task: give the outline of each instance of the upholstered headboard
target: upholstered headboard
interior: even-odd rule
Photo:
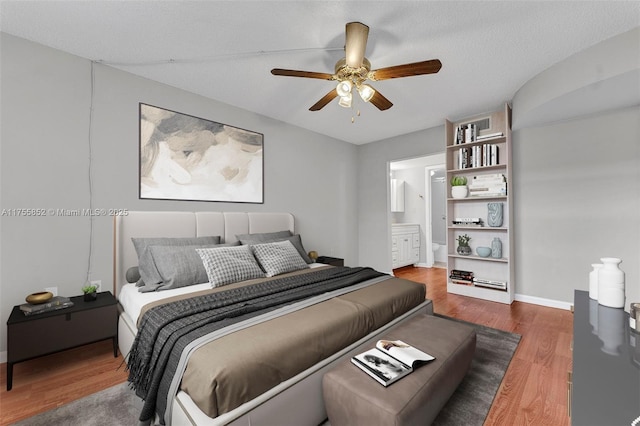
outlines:
[[[120,289],[126,282],[125,273],[130,267],[137,266],[138,262],[137,255],[131,237],[182,237],[221,236],[224,243],[231,243],[237,241],[236,235],[241,234],[271,232],[286,230],[295,232],[294,216],[289,213],[233,212],[172,212],[150,211],[131,211],[125,216],[116,216],[114,220],[114,282],[113,287],[114,295],[118,295]]]

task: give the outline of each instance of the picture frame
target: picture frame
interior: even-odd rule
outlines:
[[[245,203],[264,203],[264,134],[140,102],[139,107],[139,199],[198,201]]]

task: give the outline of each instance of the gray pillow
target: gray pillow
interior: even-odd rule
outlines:
[[[273,242],[278,242],[287,240],[291,242],[305,262],[309,264],[314,261],[309,257],[302,244],[300,234],[293,235],[290,231],[277,231],[279,232],[250,234],[236,235],[236,237],[242,244],[249,245],[259,244]]]
[[[263,233],[237,234],[236,237],[242,244],[254,244],[272,242],[276,239],[289,237],[293,235],[291,231],[287,230],[282,231]]]
[[[209,280],[213,287],[218,287],[237,282],[264,277],[264,274],[253,255],[249,246],[243,245],[234,247],[220,247],[200,249],[195,249],[201,258]]]
[[[145,285],[139,288],[139,292],[145,292],[158,291],[183,287],[208,282],[207,274],[200,257],[196,251],[196,248],[203,248],[216,247],[216,245],[178,246],[156,246],[152,245],[147,247],[145,254],[151,257],[157,271],[160,277],[160,281],[153,283],[145,281]]]
[[[141,277],[140,276],[139,269],[137,266],[133,267],[132,267],[127,270],[125,276],[128,283],[135,283],[139,281]]]
[[[289,240],[284,241],[252,245],[251,247],[256,258],[265,272],[267,277],[270,277],[284,273],[309,268],[308,264],[302,259],[297,250]]]
[[[154,237],[146,238],[132,237],[131,239],[134,245],[138,258],[143,254],[146,247],[151,245],[160,246],[164,246],[169,245],[174,246],[205,245],[218,244],[222,241],[220,236],[205,236],[201,237]]]
[[[162,237],[140,238],[135,237],[131,238],[138,256],[138,263],[140,278],[136,285],[140,287],[148,285],[153,286],[162,283],[162,276],[158,271],[152,256],[146,249],[150,246],[178,246],[203,245],[212,246],[220,243],[220,236],[205,236],[203,237]]]

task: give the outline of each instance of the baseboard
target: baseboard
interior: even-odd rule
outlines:
[[[2,351],[1,353],[0,351],[0,363],[6,363],[7,361],[7,353],[6,351]]]
[[[519,294],[515,294],[515,300],[517,301],[543,306],[561,309],[566,310],[571,310],[573,303],[554,300],[525,295]]]

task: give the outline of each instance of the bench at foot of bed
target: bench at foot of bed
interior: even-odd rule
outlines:
[[[384,387],[348,360],[343,361],[335,368],[323,376],[323,394],[329,420],[332,426],[349,425],[405,425],[430,424],[453,393],[468,371],[475,351],[476,335],[474,328],[461,323],[429,315],[419,315],[389,331],[381,338],[389,340],[401,340],[434,356],[435,360],[416,368],[413,372],[387,387]]]

